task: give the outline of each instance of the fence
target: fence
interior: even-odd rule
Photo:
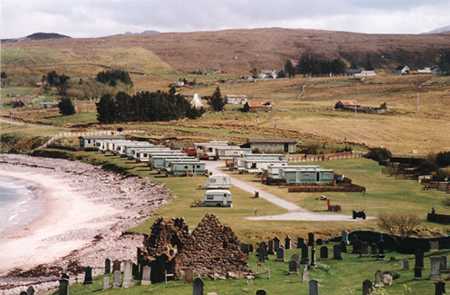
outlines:
[[[315,162],[333,160],[354,159],[358,158],[362,158],[364,155],[364,153],[352,152],[338,152],[340,153],[318,154],[320,155],[304,154],[294,154],[288,155],[287,160],[290,162]]]

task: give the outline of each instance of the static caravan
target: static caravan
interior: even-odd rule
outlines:
[[[284,156],[279,154],[248,154],[250,155],[245,155],[242,157],[238,157],[234,158],[233,163],[233,168],[241,172],[245,169],[245,165],[243,164],[247,161],[256,160],[263,160],[261,159],[267,160],[280,161],[284,161],[286,160]]]
[[[96,144],[95,146],[96,141],[107,140],[115,140],[124,139],[124,136],[116,135],[118,136],[109,135],[106,135],[102,136],[83,136],[79,137],[79,141],[80,147],[84,149],[89,148],[97,148]]]
[[[172,175],[176,176],[197,175],[197,176],[202,175],[206,175],[207,171],[205,167],[205,163],[199,161],[195,162],[183,160],[184,161],[171,162],[169,166],[169,173]]]
[[[195,162],[200,162],[199,160],[195,158],[191,159],[187,159],[167,158],[164,161],[164,167],[160,170],[162,170],[166,171],[170,173],[172,168],[172,164],[178,162],[184,162],[182,163],[188,162],[192,162],[197,163]]]
[[[251,149],[247,148],[242,148],[238,146],[216,146],[215,149],[216,154],[215,155],[215,159],[225,160],[243,156],[246,155],[252,154]]]
[[[186,154],[180,153],[173,153],[171,154],[161,154],[153,155],[151,156],[151,160],[149,161],[149,165],[153,170],[157,170],[164,169],[166,160],[196,160],[196,158],[194,157],[187,156]]]
[[[154,146],[142,147],[140,147],[128,148],[126,154],[127,158],[131,160],[132,159],[138,160],[139,156],[141,156],[141,157],[143,156],[138,154],[143,152],[160,151],[166,151],[170,150],[169,148],[162,146],[156,146],[152,145]]]
[[[315,168],[317,169],[321,167],[317,165],[304,165],[292,166],[274,165],[262,170],[263,171],[264,179],[263,181],[268,184],[279,183],[285,183],[285,180],[283,175],[283,170],[288,169],[302,169]]]
[[[311,166],[312,167],[292,168],[288,167],[281,170],[281,177],[285,180],[287,184],[332,184],[334,181],[334,171],[329,169],[323,169],[319,167],[315,167]]]
[[[148,142],[138,142],[138,141],[131,144],[127,145],[124,146],[123,150],[123,154],[120,155],[126,157],[130,154],[130,150],[132,149],[141,148],[145,148],[154,147],[154,145]]]
[[[110,148],[110,152],[111,150],[114,154],[118,154],[120,152],[121,148],[121,146],[128,144],[131,144],[135,141],[127,140],[122,140],[118,141],[115,141],[111,143],[113,144],[109,147],[107,148]]]
[[[204,186],[205,189],[229,189],[231,186],[231,179],[229,176],[223,175],[213,175],[215,176],[210,176]]]
[[[149,149],[151,148],[147,149],[138,149],[133,157],[136,161],[143,162],[150,162],[151,158],[153,154],[165,153],[169,153],[170,151],[170,149],[161,148],[157,148]]]
[[[194,146],[196,150],[197,156],[201,159],[207,160],[216,158],[216,149],[217,147],[221,147],[228,146],[228,142],[224,141],[210,141],[212,142],[202,143],[194,143]]]
[[[203,203],[202,204],[203,206],[220,207],[232,207],[232,195],[230,191],[228,190],[207,190],[204,195]]]
[[[261,173],[266,169],[271,166],[284,166],[282,167],[288,166],[288,162],[286,160],[272,159],[245,159],[243,163],[244,168],[243,166],[242,172],[251,173]]]

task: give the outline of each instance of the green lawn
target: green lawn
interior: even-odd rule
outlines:
[[[383,294],[394,295],[420,295],[433,294],[434,286],[432,282],[428,280],[430,268],[428,259],[425,260],[425,269],[423,273],[423,280],[413,280],[413,270],[405,271],[401,270],[399,259],[407,256],[410,260],[410,265],[414,265],[413,256],[401,255],[397,253],[388,253],[386,261],[377,261],[373,258],[366,257],[362,258],[348,254],[343,254],[344,260],[340,261],[329,259],[319,260],[319,266],[310,271],[310,279],[315,279],[319,281],[320,294],[335,295],[346,295],[361,294],[361,283],[366,279],[374,280],[374,275],[377,270],[386,271],[394,271],[400,273],[400,278],[394,281],[393,286],[386,288]],[[287,271],[288,267],[288,262],[275,262],[273,255],[266,264],[271,270],[272,275],[269,280],[264,277],[259,277],[249,285],[246,280],[214,280],[205,279],[205,295],[209,292],[216,292],[221,295],[250,294],[255,294],[257,290],[264,289],[271,295],[297,294],[302,295],[308,294],[308,283],[300,281],[300,277],[294,274],[288,275]],[[94,284],[86,286],[79,284],[72,286],[70,291],[72,295],[95,294],[137,294],[186,295],[192,294],[192,285],[180,281],[173,281],[166,284],[156,284],[149,286],[136,286],[129,289],[112,289],[102,292],[102,278],[97,278]],[[251,268],[256,271],[256,257],[252,254],[248,261]],[[299,253],[295,248],[287,252],[286,261],[293,253]],[[395,257],[398,261],[388,261],[389,257]],[[447,256],[450,251],[441,252]],[[411,292],[404,292],[407,288]],[[333,250],[330,244],[329,251]]]

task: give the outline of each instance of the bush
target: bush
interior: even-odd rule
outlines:
[[[217,87],[210,100],[210,104],[213,110],[217,112],[225,110],[224,109],[224,107],[226,103],[224,99],[221,94],[220,89],[221,88]]]
[[[58,104],[59,112],[64,116],[68,115],[72,115],[76,113],[76,111],[73,103],[71,99],[67,97],[63,98],[62,98]]]
[[[414,233],[422,221],[416,215],[408,214],[384,214],[379,216],[378,221],[378,226],[382,229],[391,234],[395,235],[399,235],[403,237],[406,237]]]
[[[119,70],[110,70],[106,71],[103,71],[98,73],[96,79],[99,82],[104,84],[108,84],[113,87],[115,87],[116,86],[118,81],[119,81],[127,85],[133,85],[133,83],[128,72],[127,71]]]
[[[388,149],[384,148],[374,148],[370,149],[366,156],[368,158],[378,162],[378,163],[382,163],[388,160],[392,157],[392,154]]]

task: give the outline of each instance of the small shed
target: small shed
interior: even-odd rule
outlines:
[[[248,139],[248,140],[244,147],[249,147],[252,152],[267,153],[294,153],[296,150],[297,140],[293,139],[269,139],[256,138],[252,139]]]

